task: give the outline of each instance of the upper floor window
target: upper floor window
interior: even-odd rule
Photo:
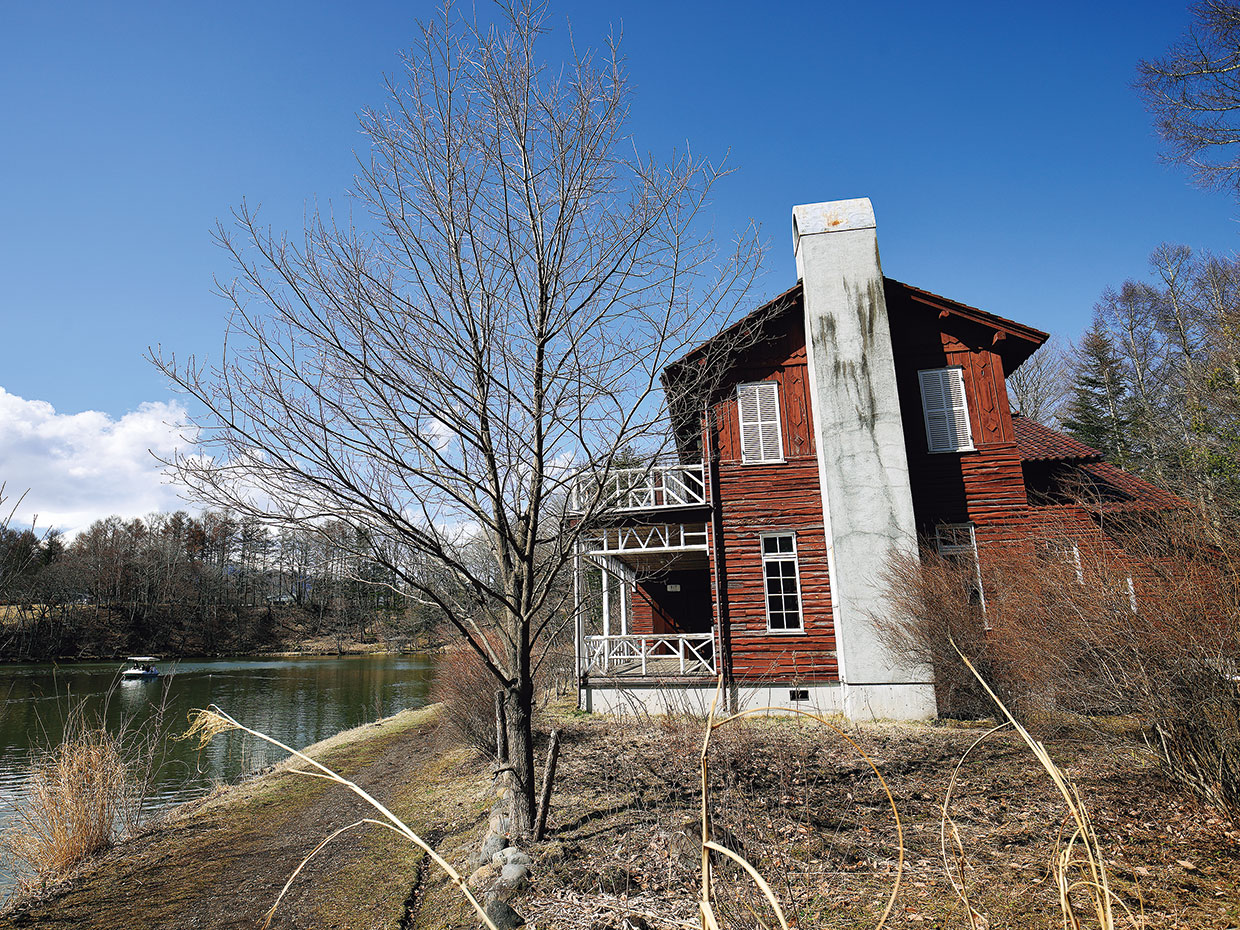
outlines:
[[[958,366],[919,371],[919,376],[929,451],[933,453],[945,452],[969,451],[974,449],[965,394],[962,368]]]
[[[779,407],[778,384],[774,381],[755,382],[737,386],[737,401],[742,463],[783,461],[783,454]]]
[[[763,567],[768,623],[768,630],[774,632],[800,632],[803,628],[799,586],[799,569],[795,534],[770,534],[761,537]]]

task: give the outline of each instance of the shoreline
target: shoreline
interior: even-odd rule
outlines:
[[[407,656],[440,653],[449,648],[447,643],[436,643],[407,648],[393,649],[380,644],[354,643],[341,649],[309,647],[304,649],[291,649],[251,651],[227,651],[215,653],[193,652],[171,654],[149,653],[160,662],[173,662],[187,660],[198,660],[262,658],[343,658],[363,656]],[[134,653],[128,651],[124,653],[50,656],[34,658],[26,657],[0,656],[0,665],[66,665],[76,663],[125,662]]]

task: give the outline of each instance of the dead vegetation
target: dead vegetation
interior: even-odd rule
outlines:
[[[60,709],[65,716],[61,742],[44,750],[35,760],[21,796],[13,808],[12,822],[0,835],[0,864],[14,879],[19,890],[28,890],[61,880],[90,858],[137,829],[143,816],[143,806],[155,767],[163,733],[163,706],[140,727],[127,720],[111,730],[103,724],[107,709],[91,714],[84,702],[73,703],[66,700]]]
[[[537,850],[533,886],[516,904],[535,930],[700,927],[702,721],[692,717],[592,718],[561,710],[552,715],[563,745],[548,841]],[[1072,834],[1061,794],[1019,735],[1001,730],[978,742],[990,727],[890,726],[842,728],[883,774],[899,812],[904,838],[904,871],[887,926],[1040,928],[1064,925],[1051,861],[1058,841]],[[754,717],[718,729],[710,742],[709,813],[713,840],[746,858],[766,878],[791,927],[875,928],[891,897],[900,857],[890,802],[878,778],[855,748],[813,720]],[[220,796],[145,835],[123,856],[119,850],[61,894],[20,910],[27,926],[115,927],[140,918],[150,927],[254,927],[300,860],[331,832],[366,815],[338,786],[281,770]],[[1086,800],[1115,901],[1116,926],[1226,928],[1240,923],[1240,833],[1209,809],[1183,799],[1130,731],[1060,733],[1046,749]],[[482,761],[424,714],[413,720],[364,728],[339,747],[313,754],[372,794],[422,836],[436,836],[435,849],[463,875],[489,809]],[[421,858],[383,829],[325,848],[294,881],[271,926],[476,928],[480,922],[450,881],[420,867]],[[769,905],[741,868],[722,856],[712,861],[713,907],[722,927],[780,926]],[[156,910],[132,900],[135,886],[160,905]],[[21,926],[12,912],[0,917],[0,927]],[[952,822],[944,845],[944,798]]]
[[[1104,511],[1098,503],[1045,508],[1036,539],[1025,535],[982,548],[980,562],[954,561],[929,551],[891,563],[887,577],[903,621],[887,624],[884,635],[897,653],[934,667],[940,714],[981,717],[994,712],[994,701],[956,654],[957,645],[1020,718],[1047,733],[1065,719],[1082,723],[1124,716],[1140,731],[1170,777],[1233,819],[1240,818],[1240,564],[1240,533],[1188,508],[1162,513]]]

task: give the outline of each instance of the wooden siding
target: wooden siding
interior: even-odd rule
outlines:
[[[980,526],[993,521],[1003,522],[1027,508],[1028,501],[1011,419],[1002,359],[994,348],[994,332],[976,323],[953,316],[940,316],[899,296],[888,304],[915,515],[919,532],[930,534],[937,523],[971,521]],[[929,453],[917,371],[959,365],[962,370],[975,450],[966,452]]]
[[[817,462],[814,450],[811,401],[802,318],[799,309],[785,316],[786,331],[750,349],[742,363],[730,370],[712,410],[719,456],[719,506],[722,519],[725,576],[729,610],[733,675],[740,684],[766,679],[803,682],[838,681],[827,556]],[[741,464],[735,384],[771,379],[778,382],[785,461],[780,463]],[[773,532],[795,532],[798,552],[803,632],[768,632],[760,536]]]

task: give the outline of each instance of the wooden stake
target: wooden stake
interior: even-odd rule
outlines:
[[[537,843],[543,839],[555,774],[559,748],[560,731],[556,729],[551,732],[548,755],[544,773],[544,778],[537,811],[534,834],[534,838]]]

